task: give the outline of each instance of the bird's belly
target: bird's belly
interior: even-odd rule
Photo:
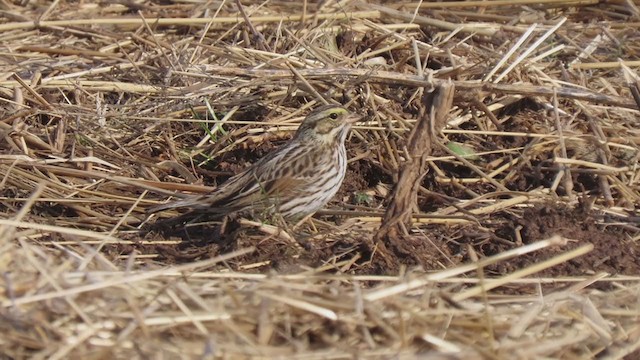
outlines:
[[[318,174],[317,178],[311,180],[305,187],[291,193],[296,195],[288,199],[282,199],[278,207],[280,213],[286,218],[299,218],[313,213],[320,209],[332,199],[338,191],[345,177],[346,165],[346,155],[338,161],[338,166],[332,171],[322,174]]]

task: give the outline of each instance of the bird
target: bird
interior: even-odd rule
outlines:
[[[279,148],[271,152],[240,173],[230,178],[209,194],[192,195],[184,199],[160,205],[148,210],[148,213],[180,208],[222,216],[241,213],[264,214],[280,214],[286,220],[299,220],[312,215],[327,204],[337,193],[346,175],[347,161],[345,142],[352,125],[362,117],[350,112],[345,107],[334,105],[324,105],[315,109],[306,116],[291,139]]]

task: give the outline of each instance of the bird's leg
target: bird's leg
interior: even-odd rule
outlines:
[[[264,234],[268,235],[267,239],[274,238],[282,240],[292,245],[297,248],[300,248],[301,246],[294,237],[290,235],[290,234],[284,226],[266,224],[261,222],[246,219],[243,218],[238,221],[241,225],[255,228]]]
[[[228,215],[223,217],[219,228],[220,229],[219,232],[220,234],[224,234],[226,230],[229,221],[229,217]]]
[[[303,224],[308,221],[308,222],[312,228],[313,232],[317,232],[318,230],[310,219],[314,214],[313,213],[308,215],[307,215],[304,217],[294,225],[291,229],[293,231],[294,231]]]
[[[276,223],[279,230],[284,233],[294,247],[299,250],[305,247],[298,240],[297,235],[294,233],[295,225],[292,229],[281,214],[276,214],[277,218]]]
[[[311,219],[313,213],[304,217],[296,223],[291,227],[287,229],[290,233],[296,235],[292,238],[294,238],[298,245],[303,247],[306,251],[310,250],[310,244],[308,240],[310,234],[305,232],[296,232],[300,226],[307,222],[311,228],[311,233],[317,233],[318,231],[315,225]]]

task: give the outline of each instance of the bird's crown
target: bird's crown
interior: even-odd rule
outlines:
[[[326,105],[315,109],[304,119],[299,129],[299,133],[312,133],[317,136],[327,136],[332,137],[338,134],[341,129],[350,124],[352,121],[349,111],[340,106],[334,105]]]

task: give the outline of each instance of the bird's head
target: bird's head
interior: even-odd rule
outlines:
[[[344,142],[352,124],[358,121],[361,117],[351,113],[343,107],[332,105],[326,105],[318,108],[313,111],[304,119],[295,135],[296,138],[302,138],[310,140],[317,141],[328,144]]]

